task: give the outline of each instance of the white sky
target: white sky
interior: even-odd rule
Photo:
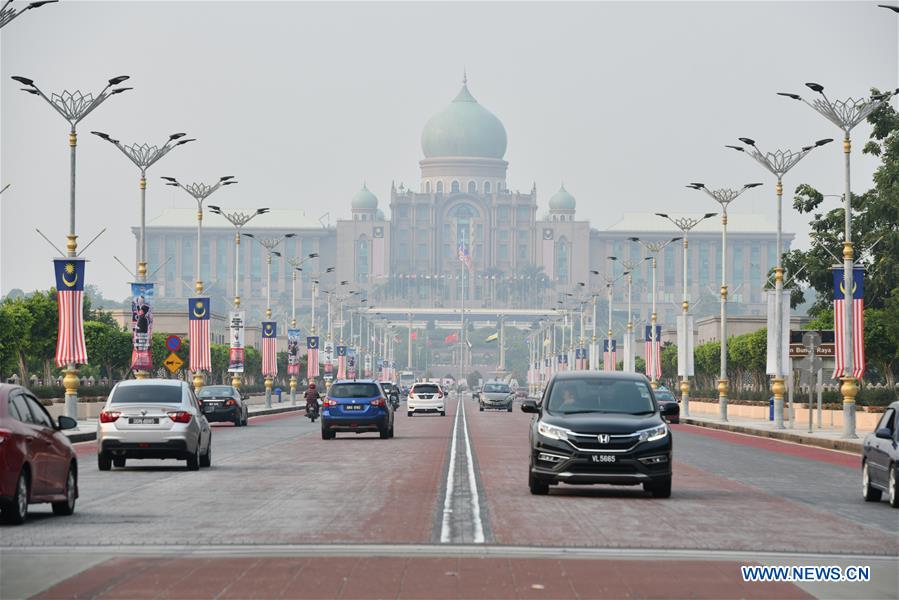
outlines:
[[[465,66],[472,94],[503,121],[508,134],[509,188],[525,191],[536,181],[541,214],[562,180],[578,201],[578,215],[602,230],[630,211],[705,212],[717,208],[704,194],[683,188],[691,180],[722,188],[760,180],[766,185],[734,203],[732,222],[743,212],[761,211],[775,221],[774,179],[747,157],[722,147],[742,136],[755,138],[763,149],[798,148],[822,137],[840,138],[841,132],[806,106],[774,95],[778,91],[806,92],[804,81],[819,81],[833,97],[857,96],[897,86],[897,17],[877,2],[513,3],[90,2],[68,0],[23,14],[0,32],[0,185],[13,184],[0,198],[0,293],[52,286],[52,250],[33,230],[37,226],[62,248],[67,234],[69,181],[67,123],[41,100],[20,91],[10,75],[27,75],[46,91],[99,90],[113,75],[130,74],[134,90],[112,98],[79,125],[77,232],[83,245],[104,226],[108,231],[89,249],[87,278],[112,299],[126,296],[128,275],[112,260],[112,254],[133,265],[135,244],[129,228],[139,222],[138,170],[113,147],[88,133],[103,130],[124,142],[162,143],[170,132],[183,131],[200,140],[171,152],[149,171],[148,220],[167,207],[194,205],[183,191],[161,186],[159,175],[212,183],[220,175],[237,175],[241,184],[217,192],[214,202],[226,206],[299,207],[315,218],[330,210],[332,220],[349,217],[349,200],[365,180],[386,211],[391,179],[417,189],[421,130],[427,119],[454,98]],[[787,191],[806,181],[833,195],[842,192],[842,151],[836,142],[806,158],[786,179]],[[871,129],[865,123],[854,130],[853,191],[867,189],[877,162],[859,153]],[[807,219],[791,211],[792,194],[785,198],[785,225],[806,245]]]

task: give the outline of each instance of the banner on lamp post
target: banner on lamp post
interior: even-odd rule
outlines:
[[[767,340],[766,373],[770,375],[775,375],[776,369],[776,355],[775,330],[776,290],[768,290],[767,295]],[[781,327],[782,335],[781,340],[782,350],[781,373],[785,375],[789,374],[790,370],[789,345],[790,335],[790,292],[782,289],[782,296],[780,306],[782,313]]]
[[[244,325],[245,313],[242,311],[232,311],[229,313],[230,331],[229,365],[228,372],[233,373],[243,373],[245,366],[244,331]]]
[[[690,377],[694,376],[694,325],[692,316],[679,315],[677,318],[677,337],[678,341],[677,345],[678,355],[678,375],[681,377]]]

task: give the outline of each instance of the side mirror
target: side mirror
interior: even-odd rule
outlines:
[[[521,408],[522,412],[529,413],[539,413],[539,408],[535,400],[524,400],[521,404]]]
[[[58,416],[58,430],[64,430],[77,429],[78,425],[76,419],[66,416]]]
[[[892,439],[893,435],[891,430],[885,427],[881,427],[876,430],[875,435],[878,438],[890,440]]]

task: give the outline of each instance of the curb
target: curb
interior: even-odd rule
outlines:
[[[691,425],[761,437],[765,437],[810,446],[842,451],[862,455],[862,444],[843,440],[822,439],[792,432],[763,430],[737,425],[711,422],[680,416],[680,422]]]
[[[270,415],[291,412],[305,411],[305,407],[299,405],[293,406],[274,407],[270,409],[265,408],[253,411],[249,414],[249,418],[260,416]],[[78,443],[96,440],[96,431],[80,431],[76,433],[66,434],[71,443]]]

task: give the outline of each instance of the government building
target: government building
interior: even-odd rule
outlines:
[[[371,306],[398,313],[406,310],[429,319],[451,314],[463,305],[475,314],[520,315],[520,325],[560,306],[595,295],[605,307],[605,277],[616,277],[622,270],[621,261],[610,261],[609,255],[637,263],[646,254],[633,237],[646,241],[668,240],[680,233],[668,221],[650,213],[626,213],[613,225],[596,229],[577,215],[576,191],[561,187],[544,201],[533,184],[528,192],[512,191],[507,180],[507,133],[500,119],[476,100],[465,81],[454,98],[425,124],[421,137],[420,180],[414,189],[381,181],[369,182],[374,190],[389,189],[382,199],[365,185],[349,200],[348,210],[335,226],[311,218],[301,209],[279,208],[251,220],[242,230],[259,238],[295,235],[279,245],[271,266],[273,316],[284,324],[290,319],[293,277],[296,273],[297,312],[302,327],[310,324],[312,280],[320,280],[322,289],[343,300],[352,289]],[[728,252],[731,314],[765,315],[764,285],[775,260],[775,227],[760,215],[742,215],[729,223]],[[181,305],[192,294],[196,256],[196,225],[194,209],[167,209],[147,224],[150,271],[164,264],[156,277],[158,305]],[[226,313],[235,294],[235,229],[222,216],[204,215],[200,278],[209,283],[214,313]],[[712,217],[689,233],[690,302],[696,315],[716,314],[721,268],[720,220]],[[249,323],[265,314],[267,249],[246,237],[240,244],[239,294]],[[658,315],[663,326],[672,325],[680,307],[683,277],[682,244],[677,241],[658,253]],[[631,273],[634,322],[648,321],[651,310],[651,268],[647,260]],[[614,288],[615,321],[626,322],[626,287],[621,280]],[[320,254],[295,272],[286,259]],[[621,203],[597,196],[587,202],[609,205],[613,215]],[[322,328],[325,311],[320,297],[315,319]],[[793,237],[785,233],[785,252]]]

